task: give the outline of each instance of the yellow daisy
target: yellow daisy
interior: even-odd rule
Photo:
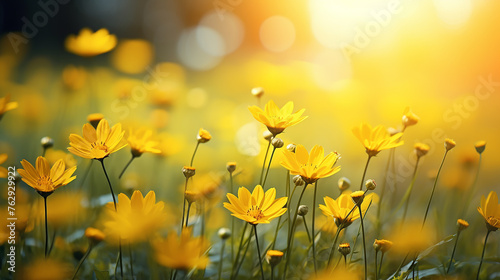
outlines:
[[[291,101],[285,104],[280,110],[271,99],[265,106],[264,110],[256,106],[250,106],[249,109],[255,119],[265,125],[271,133],[275,136],[280,133],[284,131],[285,128],[292,126],[299,123],[308,117],[306,116],[301,116],[306,109],[302,109],[295,113],[292,113],[294,105]]]
[[[58,160],[51,168],[46,158],[39,156],[36,161],[36,170],[27,160],[22,160],[21,163],[24,169],[18,169],[18,173],[22,176],[22,180],[27,184],[32,187],[40,193],[52,193],[58,188],[66,185],[75,179],[76,176],[71,177],[76,170],[76,166],[66,169],[65,163],[62,159]]]
[[[287,197],[276,199],[276,191],[274,187],[265,192],[261,186],[257,185],[251,194],[245,187],[240,187],[238,191],[238,197],[237,197],[230,193],[226,194],[230,203],[224,203],[225,208],[232,212],[232,215],[253,225],[264,223],[270,223],[271,220],[280,216],[286,212],[287,208],[283,208],[287,201]]]
[[[380,125],[373,128],[367,123],[362,123],[361,126],[353,128],[352,132],[366,149],[366,153],[370,156],[376,156],[380,151],[400,146],[404,144],[404,141],[399,141],[403,134],[404,133],[397,133],[391,136],[387,131],[386,128]]]
[[[111,51],[115,47],[117,43],[117,39],[115,35],[109,34],[108,30],[103,28],[99,30],[94,33],[88,28],[83,28],[77,36],[71,35],[67,37],[65,43],[65,47],[67,51],[80,56],[86,57],[90,57],[94,56]]]
[[[302,145],[297,145],[294,153],[284,149],[284,158],[281,165],[288,169],[292,175],[300,175],[307,184],[311,184],[317,181],[318,179],[328,177],[340,171],[340,166],[334,167],[335,164],[340,157],[338,153],[332,152],[325,156],[324,155],[324,150],[322,146],[315,145],[312,149],[310,155]]]
[[[83,158],[92,159],[102,159],[128,145],[121,143],[123,138],[124,132],[122,131],[121,124],[119,123],[110,128],[107,120],[103,119],[99,123],[96,130],[91,124],[86,123],[83,127],[83,137],[76,134],[71,134],[69,137],[71,146],[67,149],[72,153]]]
[[[481,202],[480,207],[476,208],[479,212],[484,218],[487,224],[491,230],[496,230],[500,228],[500,204],[498,204],[498,197],[496,192],[491,191],[486,199],[483,195],[481,198]]]
[[[319,207],[322,211],[325,216],[330,217],[334,219],[337,226],[341,226],[344,228],[350,225],[352,222],[360,217],[358,209],[351,211],[355,205],[350,192],[344,192],[335,200],[327,196],[324,197],[325,205],[319,205]],[[377,200],[377,197],[372,193],[365,196],[361,205],[361,209],[364,215],[366,212],[369,205],[372,200]]]
[[[143,153],[148,152],[157,154],[162,152],[156,148],[160,142],[151,140],[152,134],[153,136],[153,131],[144,129],[132,130],[131,128],[129,131],[129,135],[127,139],[128,143],[131,148],[132,155],[135,157],[140,157]]]
[[[2,118],[5,112],[15,109],[18,107],[18,103],[16,102],[9,102],[10,100],[10,94],[7,94],[5,97],[1,98],[0,99],[0,119]]]

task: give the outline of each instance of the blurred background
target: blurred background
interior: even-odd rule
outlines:
[[[0,1],[0,97],[11,93],[11,100],[19,102],[19,108],[7,113],[1,121],[0,152],[9,154],[8,164],[17,164],[23,157],[32,162],[41,154],[40,138],[47,135],[55,139],[55,149],[67,150],[69,133],[80,133],[89,113],[102,113],[112,124],[139,125],[155,129],[162,140],[162,156],[147,154],[135,161],[127,171],[142,178],[141,186],[163,192],[171,185],[182,185],[181,167],[188,163],[196,142],[196,133],[201,126],[211,132],[213,139],[199,150],[195,164],[198,170],[225,172],[225,162],[236,161],[243,170],[236,183],[249,186],[255,183],[267,144],[261,137],[264,127],[253,119],[246,107],[263,104],[272,99],[281,107],[288,101],[293,101],[297,110],[305,107],[308,120],[288,129],[282,136],[286,143],[303,144],[309,150],[316,144],[323,145],[326,152],[337,151],[342,155],[340,173],[321,182],[321,193],[331,195],[340,176],[347,176],[357,186],[366,158],[364,149],[350,130],[362,122],[400,129],[402,113],[408,105],[421,121],[405,131],[403,147],[397,149],[397,167],[402,175],[399,192],[404,192],[414,166],[413,143],[424,142],[432,148],[420,167],[416,191],[425,202],[444,151],[443,142],[446,137],[454,139],[458,146],[449,154],[438,189],[443,197],[448,190],[457,191],[470,187],[479,156],[473,148],[476,141],[484,139],[487,143],[474,201],[479,203],[479,196],[498,188],[496,168],[499,164],[500,46],[499,18],[500,2],[463,0],[353,0],[268,1],[258,0],[170,1],[160,0],[136,1],[129,0],[89,1],[49,0],[40,2]],[[95,30],[105,28],[118,37],[118,45],[111,52],[90,58],[79,57],[64,50],[64,41],[69,34],[77,34],[85,27]],[[366,178],[382,179],[389,152],[382,152],[372,162]],[[281,153],[275,153],[269,186],[283,184],[286,172],[279,164]],[[109,159],[111,172],[118,174],[130,156],[124,151]],[[264,87],[265,94],[259,99],[250,93],[253,87]],[[84,167],[77,169],[77,175],[84,172]]]

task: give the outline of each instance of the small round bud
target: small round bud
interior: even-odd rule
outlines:
[[[376,188],[376,184],[375,180],[371,179],[368,179],[365,183],[365,185],[368,191],[369,190],[374,190]]]
[[[200,192],[196,191],[189,190],[185,191],[185,198],[190,204],[198,200],[200,196]]]
[[[402,122],[403,126],[406,127],[411,126],[417,124],[420,118],[412,112],[410,108],[408,106],[403,113]]]
[[[296,145],[292,143],[292,144],[287,145],[286,149],[291,152],[295,153]]]
[[[226,165],[226,167],[229,173],[233,173],[235,171],[236,167],[236,162],[228,162]]]
[[[209,141],[212,137],[210,133],[206,130],[202,128],[201,128],[198,133],[197,137],[197,141],[200,143],[205,143]]]
[[[479,141],[475,143],[475,148],[476,150],[479,154],[483,154],[481,153],[485,150],[486,142],[484,141]]]
[[[105,234],[100,230],[92,227],[88,227],[85,231],[85,236],[95,245],[99,243],[105,239]]]
[[[350,255],[351,249],[350,244],[348,243],[340,243],[338,247],[338,251],[344,256],[348,255],[349,253]]]
[[[417,143],[414,145],[415,153],[417,156],[419,158],[427,154],[430,149],[430,147],[426,144],[421,143]]]
[[[457,221],[457,225],[458,229],[459,232],[465,229],[469,226],[469,223],[466,221],[462,219],[458,219]]]
[[[300,205],[298,209],[298,213],[296,213],[300,216],[304,216],[307,215],[308,211],[308,206],[306,205]]]
[[[46,137],[41,138],[41,144],[44,149],[45,149],[53,147],[54,144],[54,140],[50,137],[46,136]]]
[[[362,191],[356,191],[352,193],[350,194],[352,195],[350,195],[355,204],[361,204],[363,202],[364,196],[364,192]]]
[[[341,177],[338,181],[338,186],[341,191],[345,191],[346,190],[350,187],[351,183],[349,179],[345,177]]]
[[[94,114],[89,114],[87,117],[87,121],[95,128],[97,128],[98,125],[101,120],[104,119],[104,115],[100,113],[92,113]]]
[[[257,97],[258,98],[260,98],[264,93],[264,89],[261,87],[254,87],[256,88],[252,88],[251,93],[253,95]]]
[[[197,170],[193,167],[189,166],[184,166],[182,169],[182,171],[185,177],[188,178],[189,178],[195,175],[195,170]]]
[[[284,143],[282,139],[280,138],[273,138],[271,142],[271,144],[272,144],[274,148],[279,148],[283,147]]]
[[[444,140],[446,141],[445,142],[444,145],[447,151],[448,151],[455,147],[456,146],[456,142],[454,140],[448,138]]]
[[[218,236],[223,240],[225,240],[229,238],[230,236],[231,238],[231,230],[228,228],[220,228],[218,231]]]
[[[280,262],[284,254],[283,253],[283,252],[276,250],[268,250],[266,254],[266,260],[270,265],[274,267],[275,266]]]
[[[393,244],[394,243],[388,240],[383,240],[385,239],[379,240],[375,239],[375,241],[373,245],[375,250],[378,251],[380,250],[381,251],[384,253],[387,252],[392,246]]]
[[[267,141],[271,141],[273,138],[273,134],[268,130],[267,130],[263,132],[263,138]]]
[[[296,175],[293,177],[293,181],[295,185],[296,186],[303,186],[305,183],[301,176],[300,175]]]

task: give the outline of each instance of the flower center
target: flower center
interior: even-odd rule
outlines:
[[[495,227],[500,228],[500,219],[497,218],[493,216],[489,216],[491,217],[488,217],[487,222],[491,225]]]
[[[41,188],[48,191],[52,191],[54,188],[53,183],[50,177],[51,176],[40,176],[42,177],[38,178],[37,183]]]
[[[107,152],[108,148],[105,144],[96,142],[95,142],[91,144],[91,146],[94,150],[95,149],[101,150]]]
[[[247,215],[256,219],[257,220],[259,220],[264,217],[264,215],[262,211],[259,206],[253,204],[249,210],[247,210]]]

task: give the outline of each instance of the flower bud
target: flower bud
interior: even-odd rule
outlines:
[[[209,141],[212,137],[210,133],[206,130],[202,128],[198,131],[197,139],[199,143],[205,143]]]
[[[415,153],[417,156],[419,158],[427,154],[430,149],[431,148],[427,145],[422,143],[417,143],[414,145]]]
[[[387,252],[392,246],[393,244],[394,243],[388,240],[383,240],[385,239],[379,240],[375,239],[375,241],[373,245],[375,250],[378,251],[380,250],[381,251],[384,253]]]
[[[348,243],[342,243],[338,245],[338,250],[344,257],[349,254],[350,254],[351,250],[350,244]]]
[[[479,141],[475,143],[475,148],[478,153],[481,154],[485,149],[486,142],[484,141]]]
[[[263,132],[263,138],[267,141],[271,141],[273,138],[273,134],[268,130],[267,130]]]
[[[376,188],[376,184],[375,180],[371,179],[368,179],[365,183],[365,185],[368,191],[369,190],[374,190]]]
[[[408,106],[403,113],[402,122],[403,126],[406,127],[411,126],[417,124],[420,118],[412,112],[410,108]]]
[[[305,183],[301,176],[300,175],[296,175],[293,177],[293,181],[295,185],[296,186],[303,186]]]
[[[283,147],[284,143],[282,139],[280,138],[276,138],[276,137],[272,139],[271,144],[272,144],[274,148],[279,148]]]
[[[459,232],[465,229],[469,226],[469,223],[466,221],[462,219],[458,219],[457,221],[457,225],[458,229]]]
[[[44,149],[45,149],[53,147],[54,144],[54,140],[50,137],[46,136],[46,137],[41,138],[41,144]]]
[[[236,162],[228,162],[226,166],[227,169],[229,173],[233,173],[235,171],[236,167]]]
[[[308,206],[306,205],[300,205],[298,209],[298,213],[296,213],[300,216],[304,216],[307,215],[308,211]]]
[[[185,192],[185,198],[188,202],[190,204],[196,201],[197,201],[201,194],[197,191],[187,190]]]
[[[189,166],[184,166],[182,169],[182,171],[185,177],[188,178],[189,178],[195,175],[195,170],[197,170],[193,167]]]
[[[276,250],[268,250],[266,254],[266,260],[270,265],[274,267],[275,266],[280,262],[283,256],[283,252]]]
[[[447,151],[448,151],[455,147],[456,146],[456,142],[454,140],[447,138],[446,137],[444,145]]]
[[[295,153],[296,145],[292,143],[292,144],[287,145],[287,147],[286,147],[288,151]]]
[[[218,236],[223,240],[225,240],[229,238],[230,236],[231,238],[231,230],[227,228],[220,228],[218,231]]]
[[[352,193],[350,195],[355,204],[359,205],[363,202],[364,196],[364,192],[362,191],[356,191]]]
[[[105,234],[100,230],[92,227],[88,227],[85,231],[85,236],[95,245],[99,243],[105,239]]]
[[[95,128],[97,128],[98,125],[101,120],[104,119],[104,115],[100,113],[92,113],[94,114],[89,114],[87,117],[87,121]]]
[[[251,93],[252,95],[258,97],[256,98],[260,98],[264,93],[264,89],[261,87],[254,87],[256,88],[252,88]]]
[[[349,179],[345,177],[341,177],[338,181],[338,186],[339,188],[342,192],[346,190],[350,187],[351,183]]]

